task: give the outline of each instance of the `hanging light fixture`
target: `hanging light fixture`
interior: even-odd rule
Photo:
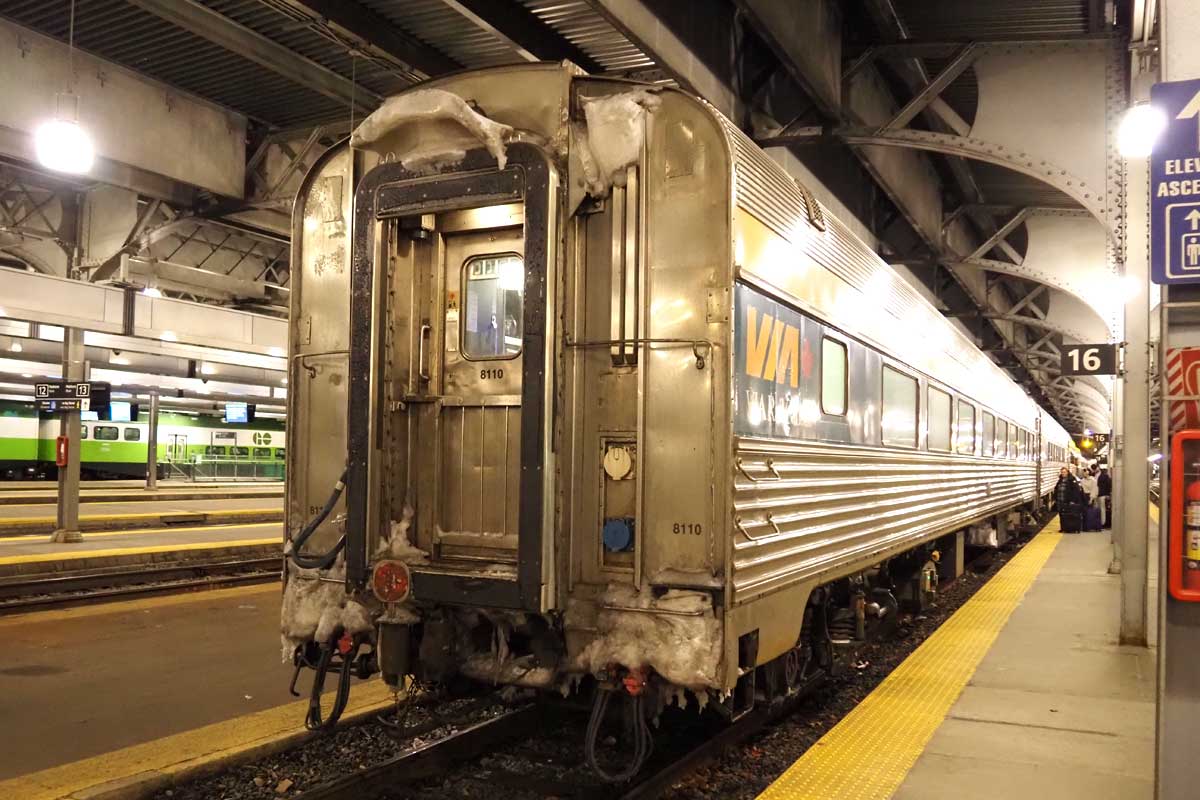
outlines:
[[[40,125],[34,133],[35,152],[39,162],[48,169],[70,173],[86,173],[92,168],[94,161],[94,149],[90,135],[81,126],[78,119],[79,99],[72,91],[74,79],[73,56],[73,41],[75,10],[75,1],[71,0],[70,9],[68,47],[68,70],[67,91],[56,94],[55,118]]]

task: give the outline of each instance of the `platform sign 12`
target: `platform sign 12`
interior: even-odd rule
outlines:
[[[1151,227],[1151,279],[1159,284],[1200,283],[1200,79],[1155,84],[1151,92],[1151,103],[1166,114],[1168,126],[1155,148],[1150,161]]]

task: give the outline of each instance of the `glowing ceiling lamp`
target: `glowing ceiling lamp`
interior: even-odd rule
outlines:
[[[90,136],[80,124],[78,118],[79,98],[71,91],[74,77],[73,58],[73,42],[75,2],[71,0],[68,45],[68,72],[67,91],[56,95],[56,109],[55,118],[40,125],[34,133],[35,152],[39,162],[48,169],[60,172],[79,174],[89,172],[93,165],[95,157],[93,144]]]
[[[1149,156],[1168,123],[1167,117],[1161,109],[1144,102],[1129,107],[1122,116],[1117,132],[1118,148],[1121,155],[1126,158],[1144,158]]]

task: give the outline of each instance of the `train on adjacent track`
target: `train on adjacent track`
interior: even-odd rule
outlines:
[[[284,423],[280,420],[260,417],[250,424],[226,423],[220,416],[186,414],[164,411],[159,416],[157,448],[160,470],[165,475],[171,464],[193,470],[197,464],[221,468],[237,465],[244,474],[252,465],[260,478],[282,479],[286,457]],[[56,474],[55,447],[60,425],[57,417],[40,415],[30,404],[0,401],[0,480],[24,480],[53,479]],[[120,479],[145,478],[147,473],[148,421],[146,412],[131,421],[87,420],[81,424],[81,475],[86,479]]]
[[[639,720],[667,701],[708,706],[730,717],[838,668],[864,641],[895,623],[900,603],[919,602],[932,587],[931,552],[971,525],[1007,526],[1013,514],[1039,509],[1071,454],[1071,436],[958,328],[730,121],[685,91],[587,76],[566,63],[484,69],[439,79],[392,98],[317,162],[301,186],[294,213],[284,640],[298,667],[382,672],[388,682],[507,684],[551,691],[593,690],[597,718],[613,698],[626,697]],[[646,745],[640,738],[627,770],[637,770]],[[316,694],[309,724],[326,723]],[[588,757],[596,765],[596,737],[589,732]]]

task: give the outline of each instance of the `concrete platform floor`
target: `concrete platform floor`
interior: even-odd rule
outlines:
[[[287,703],[291,666],[280,662],[279,621],[280,586],[271,584],[0,618],[0,633],[6,644],[0,671],[0,714],[6,734],[0,752],[0,780],[29,773]],[[295,727],[303,728],[303,718],[297,715]]]
[[[256,509],[281,509],[283,505],[282,495],[270,497],[172,500],[143,500],[135,502],[115,501],[81,502],[81,516],[130,514],[171,513],[194,511],[218,511]],[[0,519],[53,517],[55,513],[55,504],[31,502],[18,504],[0,505]]]
[[[1153,797],[1156,655],[1153,649],[1118,646],[1119,577],[1107,574],[1112,552],[1108,533],[1065,535],[897,792],[894,800],[1029,800],[1034,797],[1061,800],[1148,800]]]
[[[136,552],[204,544],[259,543],[282,543],[282,522],[217,525],[206,525],[124,530],[92,531],[83,532],[83,542],[68,544],[52,543],[45,537],[12,537],[0,538],[0,575],[6,565],[37,560],[52,563],[71,557],[132,554]]]

